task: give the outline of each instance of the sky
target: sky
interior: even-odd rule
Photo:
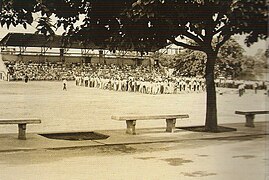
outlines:
[[[254,44],[249,47],[248,47],[244,44],[244,40],[245,36],[241,36],[238,35],[234,36],[234,37],[240,45],[244,48],[245,52],[244,53],[245,55],[254,56],[259,49],[264,49],[264,51],[269,44],[265,41],[260,41]],[[9,28],[11,29],[7,29],[6,26],[2,27],[0,25],[0,41],[7,33],[11,32],[22,33],[34,33],[36,31],[35,27],[31,26],[28,26],[27,29],[25,29],[21,26],[17,26],[16,28],[12,27]]]

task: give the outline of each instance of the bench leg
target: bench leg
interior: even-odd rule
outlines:
[[[166,119],[166,132],[170,132],[173,133],[175,128],[176,120],[177,119]]]
[[[131,134],[135,135],[136,134],[135,130],[136,120],[126,120],[127,127],[126,132],[127,134]]]
[[[255,114],[246,114],[245,117],[246,117],[246,121],[245,126],[248,127],[255,127],[254,124],[254,122]]]
[[[18,124],[18,132],[19,130],[18,135],[18,139],[22,140],[26,140],[26,124]]]

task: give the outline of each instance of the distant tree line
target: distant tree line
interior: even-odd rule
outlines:
[[[218,54],[215,67],[215,74],[216,78],[221,77],[229,78],[234,79],[255,79],[256,75],[268,68],[267,60],[268,56],[268,50],[259,49],[254,56],[250,56],[244,55],[244,50],[242,47],[235,39],[231,38],[221,48]],[[156,58],[158,57],[162,65],[171,68],[175,68],[175,70],[179,76],[195,77],[196,76],[205,76],[205,70],[206,56],[203,52],[190,50],[191,49],[185,49],[174,55],[162,54],[155,54]]]

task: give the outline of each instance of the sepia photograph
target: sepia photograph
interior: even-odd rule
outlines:
[[[178,180],[269,180],[269,83],[268,0],[0,0],[0,180]]]

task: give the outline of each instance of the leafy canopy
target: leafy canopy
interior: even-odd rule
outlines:
[[[205,76],[205,64],[207,59],[206,55],[202,52],[188,49],[183,49],[175,55],[159,55],[158,59],[159,58],[162,65],[165,65],[176,70],[178,75],[192,77],[201,76]],[[242,47],[234,38],[230,38],[220,49],[217,56],[215,70],[215,76],[220,77],[220,76],[225,77],[230,77],[234,78],[238,77],[242,70],[241,65],[242,67],[243,53],[244,51]]]
[[[248,34],[245,44],[250,45],[258,40],[267,38],[267,23],[268,17],[266,0],[161,0],[22,0],[2,0],[0,20],[2,26],[6,25],[7,27],[14,26],[21,24],[26,28],[36,21],[38,32],[48,35],[53,35],[57,29],[61,27],[65,30],[64,36],[73,36],[85,43],[92,41],[98,44],[104,44],[113,49],[119,47],[127,49],[133,47],[142,50],[147,51],[153,46],[162,46],[166,44],[168,40],[177,45],[194,50],[206,51],[207,49],[218,51],[221,46],[234,34]],[[179,39],[190,39],[196,41],[195,45],[188,44],[185,40],[179,42]],[[212,42],[214,37],[219,41],[213,46]],[[39,17],[34,19],[37,12]],[[56,18],[56,22],[52,20]]]

